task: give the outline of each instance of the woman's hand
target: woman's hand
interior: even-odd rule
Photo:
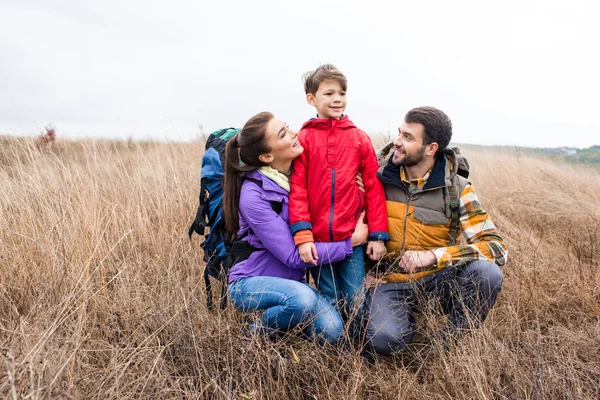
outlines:
[[[318,254],[315,246],[313,242],[309,242],[298,245],[298,250],[301,258],[304,263],[308,263],[317,266]]]
[[[368,225],[364,223],[365,212],[363,211],[360,216],[351,239],[352,243],[352,248],[357,246],[366,244],[367,242],[369,232]]]
[[[359,190],[364,194],[365,192],[365,187],[363,178],[361,173],[359,172],[358,172],[355,177],[355,180]]]

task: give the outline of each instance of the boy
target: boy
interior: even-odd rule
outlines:
[[[304,75],[306,99],[317,111],[317,117],[304,123],[298,137],[305,151],[294,162],[292,170],[290,201],[290,221],[295,242],[304,261],[316,265],[317,257],[327,257],[327,254],[317,254],[314,242],[330,242],[342,240],[350,237],[365,207],[369,228],[369,239],[366,252],[372,260],[379,260],[386,252],[384,241],[389,240],[384,190],[376,175],[378,165],[377,158],[369,137],[345,116],[347,80],[343,74],[331,64],[325,64]],[[333,304],[341,308],[341,314],[351,311],[352,304],[360,293],[365,274],[363,246],[356,246],[352,255],[342,261],[319,268],[312,268],[311,273],[320,292]],[[355,181],[358,172],[362,175],[366,193],[360,191]]]

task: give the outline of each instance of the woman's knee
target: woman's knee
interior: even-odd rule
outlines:
[[[323,297],[317,296],[317,307],[314,309],[311,322],[313,329],[313,333],[321,340],[331,343],[336,343],[341,338],[344,329],[344,325],[341,317],[337,310]]]
[[[314,326],[314,330],[317,337],[322,340],[333,344],[338,342],[342,336],[344,328],[342,320],[338,313],[334,311],[322,315],[318,315],[313,322]]]
[[[298,286],[291,295],[287,297],[283,305],[288,310],[292,312],[299,312],[303,313],[308,314],[312,313],[317,306],[318,302],[318,297],[310,287],[298,281]]]

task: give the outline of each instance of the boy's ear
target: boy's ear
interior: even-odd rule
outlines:
[[[306,96],[306,99],[309,104],[316,107],[316,102],[315,97],[312,93],[308,93]]]
[[[266,153],[268,154],[262,154],[259,156],[259,160],[264,163],[267,164],[271,163],[273,160],[273,155],[270,153]]]

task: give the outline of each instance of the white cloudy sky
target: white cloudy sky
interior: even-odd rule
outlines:
[[[240,126],[257,111],[270,110],[296,128],[315,113],[304,99],[301,74],[326,62],[334,63],[349,79],[347,115],[360,127],[371,133],[395,131],[407,110],[418,105],[431,105],[445,110],[454,122],[454,140],[462,143],[585,147],[600,143],[600,25],[597,21],[600,7],[594,0],[546,1],[512,0],[497,2],[469,1],[355,1],[347,0],[259,1],[180,0],[162,1],[90,0],[0,1],[0,134],[35,135],[48,123],[56,125],[59,135],[186,140],[198,137],[200,123],[206,132],[225,126]]]

